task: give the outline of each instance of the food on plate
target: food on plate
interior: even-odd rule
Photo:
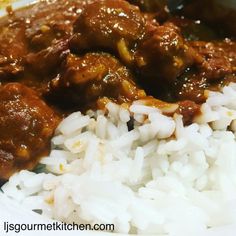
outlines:
[[[129,108],[109,102],[103,110],[90,110],[85,114],[74,112],[61,122],[52,141],[53,146],[50,155],[42,159],[35,172],[23,170],[14,175],[10,179],[2,188],[4,194],[15,201],[20,203],[24,208],[35,211],[49,218],[65,222],[114,224],[114,232],[139,234],[194,235],[208,235],[218,227],[235,223],[235,202],[236,188],[235,184],[236,174],[236,143],[235,139],[236,123],[236,83],[224,88],[222,92],[210,92],[208,100],[202,107],[202,113],[194,119],[198,122],[185,127],[181,115],[170,117],[163,115],[158,108],[143,105],[142,101],[135,101]]]
[[[231,27],[219,28],[202,12],[197,19],[199,5],[191,2],[174,13],[170,12],[166,0],[49,0],[44,0],[15,11],[8,9],[8,15],[0,19],[0,181],[5,183],[1,189],[5,195],[17,201],[27,208],[54,219],[66,222],[114,223],[116,232],[127,233],[156,233],[173,235],[177,233],[202,234],[210,228],[236,222],[235,214],[230,207],[236,193],[235,135],[236,129],[236,42]]]
[[[1,119],[0,126],[0,178],[5,179],[9,178],[11,174],[20,169],[31,169],[35,167],[40,157],[49,153],[50,147],[50,140],[59,121],[59,118],[52,109],[45,104],[38,96],[35,91],[19,83],[9,83],[0,87],[0,115]]]
[[[113,99],[120,103],[137,100],[146,97],[146,95],[144,91],[138,88],[135,82],[133,74],[114,57],[106,53],[88,53],[80,57],[73,54],[67,54],[60,72],[55,79],[50,82],[50,94],[57,97],[58,100],[64,96],[66,101],[68,100],[76,106],[82,107],[90,104],[94,104],[99,98],[106,97]]]

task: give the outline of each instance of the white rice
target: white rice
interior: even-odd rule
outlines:
[[[41,210],[44,216],[66,222],[106,223],[115,224],[115,232],[124,233],[182,235],[202,235],[211,228],[236,223],[236,84],[231,84],[219,92],[210,92],[207,102],[201,106],[202,114],[195,118],[195,123],[188,126],[184,126],[180,115],[175,114],[173,118],[162,115],[158,109],[142,105],[137,102],[133,103],[129,110],[112,103],[107,104],[108,113],[101,111],[88,111],[87,115],[83,115],[79,112],[70,115],[60,124],[52,141],[53,146],[50,156],[42,159],[40,163],[45,165],[46,173],[37,174],[29,171],[22,171],[12,176],[2,189],[6,195],[31,210]],[[134,128],[130,130],[127,123],[133,123]]]

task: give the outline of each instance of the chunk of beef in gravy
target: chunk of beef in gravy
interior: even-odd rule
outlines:
[[[203,103],[206,98],[203,92],[207,89],[218,91],[221,86],[229,84],[231,82],[236,82],[236,43],[227,39],[226,41],[214,42],[210,42],[196,41],[191,43],[194,48],[202,55],[204,59],[202,63],[186,71],[175,81],[174,85],[174,89],[177,100],[183,100],[187,99],[199,103]]]
[[[33,169],[42,155],[47,155],[50,149],[50,140],[59,121],[59,119],[52,109],[47,106],[37,95],[34,91],[29,88],[17,83],[10,83],[0,87],[0,179],[8,179],[15,171],[22,169]]]
[[[24,35],[25,31],[25,26],[24,21],[20,20],[16,20],[18,21],[10,22],[6,22],[6,26],[0,27],[0,79],[3,79],[14,78],[20,74],[24,71],[23,62],[22,62],[24,55],[26,55],[27,51],[27,47],[25,37]]]
[[[125,43],[131,48],[133,47],[137,40],[140,40],[143,36],[144,32],[145,20],[140,11],[138,7],[132,5],[125,1],[121,0],[103,0],[99,1],[96,1],[91,4],[86,5],[82,12],[78,18],[74,25],[74,30],[75,34],[70,43],[72,48],[78,51],[81,50],[87,50],[93,48],[103,48],[111,50],[116,52],[120,44]]]
[[[48,1],[42,1],[36,4],[32,7],[30,12],[26,12],[31,15],[24,16],[27,22],[26,37],[31,47],[35,50],[41,50],[48,47],[55,41],[62,38],[67,38],[72,35],[73,29],[73,24],[86,1],[68,0],[52,0]]]
[[[62,71],[58,77],[51,82],[51,94],[59,94],[59,99],[62,99],[71,103],[73,102],[81,107],[96,102],[98,98],[107,97],[121,103],[138,99],[145,96],[145,92],[137,87],[133,80],[134,79],[130,71],[124,66],[114,57],[109,54],[103,53],[88,53],[80,57],[72,54],[68,55],[63,65]],[[64,95],[68,98],[63,98]]]
[[[35,53],[30,53],[25,57],[25,61],[28,69],[34,74],[47,75],[45,76],[50,75],[56,72],[58,69],[61,63],[66,56],[69,52],[68,45],[68,40],[60,40],[47,48]]]
[[[195,41],[190,44],[195,48],[195,50],[203,56],[204,60],[203,63],[202,63],[198,66],[201,74],[202,74],[202,77],[206,77],[208,81],[217,80],[224,78],[227,75],[231,74],[236,73],[236,42],[234,42],[230,40],[224,40],[226,41],[213,42]]]
[[[144,39],[139,45],[136,51],[135,56],[137,66],[141,71],[143,75],[143,78],[147,77],[161,79],[169,83],[173,83],[176,78],[188,67],[192,65],[196,62],[201,62],[202,60],[201,56],[186,42],[182,36],[179,28],[171,23],[166,23],[166,24],[159,26],[148,25],[146,28],[146,34]]]
[[[177,100],[185,100],[185,99],[197,102],[198,103],[203,103],[206,98],[203,92],[207,89],[214,90],[219,90],[223,86],[236,81],[236,43],[227,39],[226,41],[215,41],[211,42],[197,41],[191,42],[191,44],[194,48],[203,58],[203,62],[199,64],[195,64],[195,66],[191,68],[186,70],[175,82],[173,88]]]
[[[188,69],[177,79],[173,85],[172,92],[173,90],[173,95],[176,99],[178,101],[190,100],[200,104],[201,103],[205,102],[206,98],[204,94],[205,89],[207,89],[210,85],[205,77],[195,68],[191,69]]]

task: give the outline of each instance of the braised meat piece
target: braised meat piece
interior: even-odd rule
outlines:
[[[19,60],[15,58],[16,59],[11,58],[1,55],[0,56],[0,79],[14,78],[15,77],[24,71],[24,68],[21,63],[21,59],[19,59]]]
[[[53,95],[58,94],[59,100],[69,101],[77,106],[82,107],[89,105],[97,101],[98,98],[107,97],[117,102],[121,103],[129,101],[136,100],[145,96],[145,92],[137,87],[134,82],[134,79],[130,71],[115,58],[109,54],[103,53],[88,53],[80,57],[72,54],[68,55],[63,66],[62,71],[58,77],[51,82],[51,92]]]
[[[172,96],[176,99],[174,100],[181,101],[188,100],[193,101],[199,104],[205,102],[206,98],[204,94],[205,89],[207,89],[210,85],[205,77],[200,74],[198,69],[194,68],[190,69],[188,68],[175,82],[172,88],[173,94]]]
[[[176,78],[188,67],[197,62],[201,62],[202,60],[201,56],[187,43],[181,35],[179,28],[171,23],[167,23],[161,26],[153,26],[151,25],[147,26],[147,31],[144,39],[139,45],[135,55],[135,58],[137,62],[137,65],[142,72],[144,78],[147,77],[154,78],[159,78],[172,84]]]
[[[81,10],[82,5],[81,1],[73,0],[68,1],[68,0],[53,0],[49,1],[42,1],[34,6],[32,8],[30,12],[31,14],[29,17],[26,13],[23,17],[27,20],[28,26],[26,30],[26,37],[31,47],[35,50],[41,50],[51,46],[52,43],[62,38],[67,38],[72,35],[73,29],[73,23],[78,18],[78,14]]]
[[[229,40],[224,41],[216,42],[211,42],[195,41],[190,43],[198,53],[203,56],[203,62],[194,66],[190,69],[188,69],[175,81],[173,91],[175,91],[175,95],[177,100],[183,100],[188,99],[195,102],[200,103],[204,102],[206,98],[204,95],[204,91],[207,89],[215,90],[219,90],[222,85],[226,85],[231,82],[236,82],[236,75],[235,77],[236,70],[236,43]]]
[[[14,22],[9,22],[5,20],[3,21],[7,24],[6,25],[2,27],[0,27],[0,79],[4,79],[13,78],[20,74],[24,71],[23,63],[22,62],[24,55],[26,55],[27,51],[27,47],[24,35],[25,30],[25,26],[24,21],[19,20]]]
[[[90,4],[86,5],[82,12],[79,16],[77,20],[74,25],[74,30],[75,34],[70,43],[72,48],[77,51],[85,50],[89,50],[98,48],[102,48],[114,51],[117,51],[121,44],[126,44],[128,48],[132,48],[136,42],[138,40],[142,39],[144,32],[145,21],[138,7],[132,5],[125,1],[121,0],[103,0],[99,1],[96,1]]]
[[[66,40],[61,40],[53,44],[47,48],[35,53],[29,53],[26,57],[25,59],[26,63],[28,69],[29,68],[32,73],[37,74],[46,75],[50,75],[56,72],[61,63],[65,57],[69,52],[68,45],[68,41]]]
[[[190,100],[186,100],[178,102],[179,107],[176,113],[178,113],[182,115],[184,124],[186,125],[190,125],[192,122],[195,116],[200,114],[201,112],[200,110],[201,106]]]
[[[202,75],[202,77],[206,77],[209,81],[214,80],[218,80],[223,78],[227,75],[231,74],[236,73],[236,43],[230,40],[225,40],[227,41],[213,42],[208,42],[196,41],[191,43],[192,46],[202,55],[204,59],[203,63],[202,63],[198,66]]]
[[[0,87],[0,179],[8,179],[15,171],[22,169],[33,169],[41,156],[47,155],[50,149],[50,140],[59,121],[59,119],[52,109],[47,106],[37,95],[34,91],[18,83],[10,83]]]

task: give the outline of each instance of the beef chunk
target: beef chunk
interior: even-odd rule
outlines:
[[[194,102],[189,100],[184,100],[186,101],[181,101],[177,104],[179,104],[179,109],[178,107],[177,113],[181,114],[183,117],[183,121],[185,125],[190,125],[192,123],[195,116],[200,114],[201,113],[200,109],[200,105],[199,105]]]
[[[30,47],[37,51],[44,49],[50,46],[54,42],[62,38],[67,38],[72,35],[73,29],[73,22],[77,19],[78,13],[81,9],[81,1],[71,0],[70,1],[66,0],[54,0],[50,1],[42,1],[34,6],[31,10],[31,16],[24,16],[28,21],[28,26],[26,30],[26,37],[29,43]]]
[[[96,1],[91,4],[86,5],[81,14],[75,23],[74,28],[74,32],[76,33],[70,42],[73,49],[80,50],[95,48],[103,48],[112,50],[117,52],[117,47],[119,47],[120,40],[124,40],[125,43],[130,47],[132,47],[136,41],[142,39],[144,32],[145,20],[138,8],[138,7],[132,5],[125,1],[121,0],[103,0],[99,1]]]
[[[137,67],[139,67],[144,77],[157,78],[168,81],[169,83],[173,83],[173,82],[186,68],[190,66],[197,61],[201,61],[203,59],[196,52],[184,39],[181,35],[179,28],[171,23],[168,23],[161,26],[153,26],[151,25],[147,26],[147,31],[144,40],[140,43],[136,52],[136,59]]]
[[[63,65],[62,71],[58,77],[51,82],[51,91],[52,95],[58,95],[59,99],[73,103],[82,107],[85,105],[96,102],[98,98],[107,97],[115,101],[120,103],[135,100],[145,96],[145,91],[138,89],[133,80],[132,75],[128,69],[118,62],[119,61],[109,54],[103,53],[88,53],[80,57],[72,54],[68,55]]]
[[[30,53],[26,56],[25,60],[28,68],[30,69],[32,73],[37,74],[46,75],[50,75],[56,72],[57,70],[67,53],[69,53],[68,46],[68,41],[66,40],[61,40],[53,44],[47,48],[35,53]]]
[[[222,79],[223,78],[227,75],[232,74],[236,72],[236,43],[229,40],[225,40],[227,41],[214,42],[210,42],[196,41],[191,43],[194,48],[203,56],[204,60],[198,67],[202,76],[203,77],[207,78],[209,81]]]
[[[174,82],[172,90],[174,94],[173,94],[177,101],[189,100],[197,103],[201,103],[205,102],[206,98],[204,94],[205,89],[207,89],[210,85],[205,77],[201,75],[197,69],[188,69]]]
[[[59,119],[51,109],[38,97],[34,91],[18,83],[10,83],[0,87],[0,179],[7,179],[12,174],[18,170],[23,169],[32,169],[37,163],[40,157],[48,154],[50,147],[50,140],[58,123]]]
[[[21,63],[21,59],[13,59],[13,58],[1,55],[0,56],[0,79],[3,79],[14,78],[18,75],[24,71],[24,68],[22,64]]]
[[[190,43],[198,52],[203,57],[203,61],[199,64],[195,64],[195,66],[190,69],[186,70],[175,82],[173,91],[175,91],[176,99],[179,100],[183,100],[188,99],[200,103],[204,102],[206,98],[204,94],[205,89],[218,90],[223,86],[231,82],[236,82],[236,43],[229,40],[218,42],[209,42],[197,41]]]
[[[25,26],[23,21],[16,21],[12,23],[8,23],[5,27],[0,28],[0,79],[3,79],[14,78],[18,75],[24,71],[23,63],[22,61],[24,56],[27,52],[27,46],[25,43],[25,39],[24,34],[25,30]],[[10,47],[9,45],[10,42]]]

